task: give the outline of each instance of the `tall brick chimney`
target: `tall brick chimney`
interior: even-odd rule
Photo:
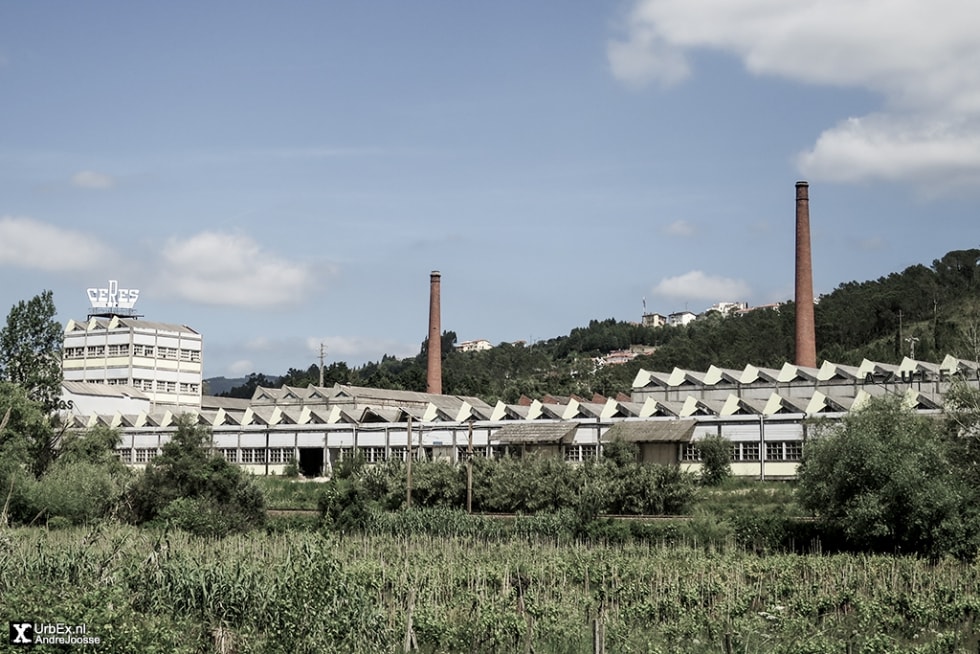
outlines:
[[[441,275],[439,271],[432,271],[430,277],[429,329],[428,334],[427,383],[427,393],[442,394],[441,345]]]
[[[808,185],[807,181],[798,181],[796,185],[796,250],[795,293],[796,323],[795,365],[807,367],[816,367],[816,354],[814,308],[814,295],[813,291],[809,213]]]

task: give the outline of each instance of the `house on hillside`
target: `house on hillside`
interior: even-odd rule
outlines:
[[[687,325],[697,319],[697,316],[693,312],[687,311],[677,312],[669,314],[667,318],[667,324],[670,326],[682,326]]]

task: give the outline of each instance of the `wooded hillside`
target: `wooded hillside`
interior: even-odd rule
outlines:
[[[521,395],[538,398],[548,394],[591,397],[596,393],[609,397],[628,392],[639,368],[668,371],[676,367],[705,371],[710,365],[739,369],[747,364],[776,367],[794,359],[794,303],[787,302],[774,309],[759,309],[739,315],[706,314],[688,326],[651,328],[612,319],[594,320],[566,335],[524,346],[503,343],[485,352],[455,351],[456,332],[443,332],[443,393],[482,397],[488,401],[516,402]],[[847,282],[819,298],[815,311],[818,359],[857,366],[864,358],[884,362],[898,362],[914,348],[916,359],[939,362],[946,354],[980,361],[980,249],[951,251],[930,266],[916,265],[873,281]],[[354,369],[338,361],[324,369],[324,385],[339,383],[424,392],[427,347],[424,342],[418,355],[404,359],[388,356]],[[227,394],[234,397],[250,397],[256,386],[305,386],[319,382],[319,367],[315,364],[304,370],[292,368],[279,378],[254,373]],[[654,353],[641,356],[626,364],[597,366],[593,358],[635,346],[651,346]]]

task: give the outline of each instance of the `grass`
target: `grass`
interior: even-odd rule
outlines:
[[[730,478],[717,487],[701,487],[692,506],[692,513],[704,513],[722,519],[753,514],[783,516],[805,516],[806,514],[797,503],[795,497],[796,482],[787,481],[764,481]]]
[[[317,498],[322,489],[322,485],[316,482],[275,476],[257,476],[253,479],[261,491],[268,509],[279,510],[317,510]]]

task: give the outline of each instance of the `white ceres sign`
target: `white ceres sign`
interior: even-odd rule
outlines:
[[[92,288],[86,289],[92,308],[121,308],[132,309],[139,297],[139,289],[125,289],[119,288],[117,280],[110,280],[107,288]]]

